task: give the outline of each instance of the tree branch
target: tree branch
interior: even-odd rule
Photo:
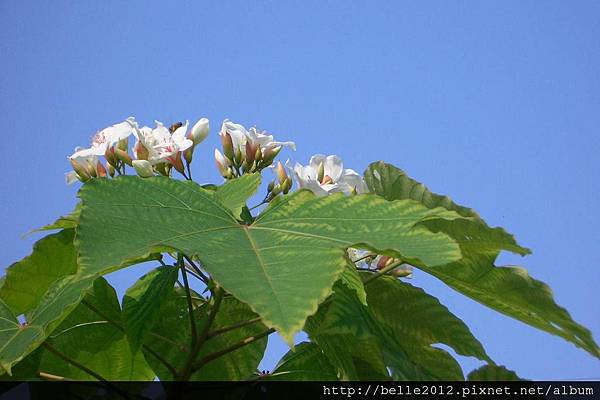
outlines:
[[[260,321],[261,320],[260,316],[252,319],[233,324],[229,326],[218,329],[212,331],[207,334],[207,338],[211,338],[220,334],[224,333],[255,323]]]
[[[191,296],[191,292],[187,276],[187,271],[184,264],[183,259],[183,255],[180,253],[178,256],[178,265],[182,271],[182,275],[184,282],[185,289],[188,306],[188,312],[190,320],[191,330],[191,342],[190,346],[192,349],[195,348],[196,342],[198,340],[197,329],[195,320],[194,315],[194,308]]]
[[[234,351],[240,348],[250,344],[258,340],[275,332],[275,328],[271,328],[258,334],[244,339],[236,344],[216,352],[207,355],[194,364],[192,369],[194,372],[200,369],[205,365],[214,360],[224,355]]]
[[[70,364],[81,370],[91,376],[107,385],[107,386],[118,394],[127,399],[130,397],[123,391],[119,388],[114,385],[103,377],[97,373],[76,361],[59,351],[53,347],[47,342],[43,342],[41,346],[53,354]]]
[[[195,345],[191,350],[189,357],[182,371],[179,376],[179,381],[188,381],[193,372],[193,366],[196,358],[202,346],[208,339],[208,333],[218,311],[223,298],[224,292],[218,285],[215,289],[213,297],[213,304],[212,306],[206,322],[196,341]]]
[[[367,278],[362,284],[366,285],[381,276],[384,275],[390,271],[394,269],[403,263],[403,262],[404,261],[400,260],[398,261],[393,263]]]

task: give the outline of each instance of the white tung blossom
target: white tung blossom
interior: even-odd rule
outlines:
[[[178,128],[171,134],[167,128],[159,121],[155,121],[156,127],[152,129],[146,126],[139,128],[136,122],[132,120],[131,125],[134,130],[134,135],[137,139],[134,152],[137,156],[140,152],[139,146],[143,146],[147,153],[146,159],[153,165],[164,162],[175,164],[177,153],[184,151],[192,146],[195,143],[187,137],[187,128],[190,122],[186,121],[185,124]]]
[[[135,122],[134,117],[130,117],[125,121],[106,128],[98,132],[93,136],[90,148],[77,148],[76,151],[68,158],[75,159],[90,156],[101,156],[105,154],[108,148],[121,140],[128,138],[133,132],[131,121]]]
[[[254,126],[248,130],[242,125],[235,123],[227,119],[226,118],[223,122],[220,134],[222,136],[228,133],[231,137],[234,151],[239,151],[243,153],[245,150],[246,143],[250,142],[250,143],[259,147],[263,154],[268,150],[276,149],[279,147],[289,147],[293,150],[296,150],[295,142],[290,141],[282,142],[274,141],[274,137],[272,135],[268,135],[265,131],[259,132]]]
[[[310,158],[309,164],[304,166],[298,163],[295,164],[293,170],[300,188],[306,188],[312,191],[319,196],[324,196],[330,193],[341,192],[348,194],[355,193],[364,193],[369,192],[362,177],[355,171],[351,169],[344,169],[342,160],[338,156],[334,155],[324,156],[326,155],[318,154]]]

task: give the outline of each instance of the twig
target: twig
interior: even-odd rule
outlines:
[[[225,327],[212,331],[207,334],[207,338],[211,338],[220,334],[221,334],[252,324],[260,321],[262,319],[259,317],[257,317],[250,320],[244,321]]]
[[[232,346],[226,348],[216,352],[209,354],[201,359],[193,365],[193,372],[198,370],[208,363],[224,355],[234,351],[240,348],[250,344],[258,340],[275,332],[275,328],[271,328],[256,335],[248,337]]]
[[[210,278],[203,273],[200,269],[193,261],[191,258],[185,255],[184,254],[184,259],[189,263],[198,275],[202,277],[207,285],[210,280]]]
[[[191,342],[190,347],[195,349],[196,342],[198,339],[197,333],[197,329],[194,314],[194,308],[191,296],[191,292],[187,276],[187,271],[184,264],[183,259],[183,255],[179,253],[178,258],[178,265],[182,271],[182,275],[185,287],[186,296],[188,305],[188,312],[190,320],[191,330]]]
[[[191,351],[187,361],[179,377],[179,381],[188,381],[193,371],[193,366],[198,353],[204,343],[206,342],[209,331],[219,309],[224,293],[218,285],[214,292],[214,301],[206,322],[194,346]]]
[[[69,357],[51,346],[47,341],[41,344],[46,350],[79,369],[98,380],[106,384],[110,388],[118,394],[127,399],[130,397],[123,391],[119,388],[114,385],[97,373]]]

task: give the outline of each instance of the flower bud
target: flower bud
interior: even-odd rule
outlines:
[[[291,187],[291,180],[288,178],[286,178],[282,184],[279,186],[281,186],[281,190],[283,194],[287,194],[289,191]]]
[[[192,145],[192,146],[185,150],[184,153],[184,159],[185,159],[187,164],[191,164],[194,150],[195,149],[195,145]]]
[[[96,172],[98,177],[105,177],[107,176],[107,172],[103,164],[99,161],[98,160],[96,167]]]
[[[330,184],[328,183],[333,183],[333,182],[332,178],[329,175],[325,175],[321,181],[321,185]]]
[[[282,148],[282,146],[276,146],[278,147],[268,148],[266,149],[263,154],[263,161],[261,165],[262,168],[269,167],[267,166],[271,165],[276,156],[278,155]]]
[[[382,269],[390,265],[395,260],[391,257],[387,256],[383,255],[385,256],[381,256],[377,264],[377,269]]]
[[[268,184],[267,191],[268,193],[272,192],[275,186],[275,182],[273,181],[272,181]]]
[[[215,149],[214,154],[215,158],[215,162],[220,174],[224,177],[227,178],[230,164],[229,160],[223,156],[224,155],[220,153],[218,149]]]
[[[224,155],[230,160],[234,160],[234,154],[233,143],[231,135],[229,133],[225,132],[225,133],[221,135],[222,145]]]
[[[134,151],[138,160],[147,160],[149,156],[149,152],[146,148],[142,143],[138,141],[135,145],[134,147]]]
[[[242,149],[237,148],[235,149],[234,150],[234,157],[233,162],[234,160],[234,165],[239,166],[240,166],[244,163],[245,159],[245,157],[241,150]]]
[[[109,164],[114,166],[117,165],[118,161],[118,160],[115,154],[114,147],[108,147],[105,153],[105,158]]]
[[[282,161],[278,161],[276,168],[276,175],[280,184],[283,185],[283,184],[287,179],[287,174],[283,165],[281,162]]]
[[[252,165],[256,157],[258,146],[250,141],[247,141],[245,147],[246,158],[246,162],[248,165]]]
[[[132,164],[138,175],[143,178],[147,178],[153,176],[154,174],[153,170],[152,165],[149,161],[145,160],[134,160],[133,159]]]
[[[402,278],[412,278],[413,269],[411,266],[407,265],[403,265],[396,268],[390,272],[391,275],[395,277]]]
[[[125,163],[130,166],[132,166],[132,160],[128,153],[125,151],[119,148],[116,148],[115,150],[115,154],[119,160],[123,161]]]
[[[106,167],[110,176],[110,177],[114,177],[116,172],[114,167],[109,163],[107,161]]]
[[[209,131],[209,120],[206,118],[202,118],[196,122],[196,124],[192,128],[189,134],[188,138],[194,142],[194,146],[198,144],[205,140],[208,135]]]
[[[91,177],[86,168],[73,159],[69,159],[73,169],[80,179],[80,180],[84,182],[90,179]]]
[[[177,153],[174,158],[171,158],[171,163],[174,168],[179,172],[184,175],[184,167],[182,159],[182,152],[177,152]]]

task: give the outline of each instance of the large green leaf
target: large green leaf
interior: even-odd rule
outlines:
[[[431,347],[427,340],[416,340],[399,332],[387,320],[382,320],[360,302],[355,293],[339,282],[334,287],[334,292],[329,303],[322,306],[317,314],[309,319],[305,328],[313,340],[318,343],[332,364],[337,367],[340,378],[354,380],[366,380],[389,379],[386,368],[390,370],[395,380],[463,380],[463,374],[458,362],[444,350]],[[396,304],[386,304],[393,309],[388,312],[393,313]],[[407,321],[410,322],[419,317],[417,314]],[[369,304],[379,299],[367,299]],[[367,286],[371,285],[377,281],[372,281]]]
[[[335,284],[333,293],[329,299],[321,305],[317,313],[308,319],[304,328],[313,342],[317,343],[322,350],[326,357],[336,370],[338,377],[343,380],[385,380],[389,379],[381,347],[381,340],[384,335],[368,310],[361,302],[354,290],[348,287],[341,280]]]
[[[176,370],[181,371],[189,357],[191,338],[191,330],[186,297],[182,289],[176,288],[168,298],[168,302],[163,309],[158,322],[147,337],[145,344],[151,348],[173,366]],[[191,376],[190,380],[242,380],[250,377],[257,367],[262,358],[266,345],[266,337],[210,362]],[[197,357],[199,359],[208,354],[230,346],[248,337],[258,334],[267,328],[261,323],[254,323],[211,338],[202,347],[201,351]],[[256,317],[249,307],[230,296],[226,296],[223,300],[219,311],[212,326],[211,330],[227,327]],[[160,380],[173,380],[174,378],[168,369],[150,353],[146,352],[146,358]],[[207,313],[206,307],[200,306],[195,310],[195,315],[198,331],[202,329]]]
[[[149,272],[142,277],[132,286],[126,292],[123,299],[123,320],[129,343],[133,351],[137,351],[144,341],[148,332],[151,331],[155,324],[161,316],[161,310],[168,299],[169,294],[171,294],[178,275],[178,268],[166,266],[161,266]]]
[[[0,289],[0,298],[17,314],[24,314],[32,310],[39,302],[53,282],[67,275],[73,274],[77,271],[76,254],[72,243],[74,235],[73,229],[68,229],[58,233],[47,236],[35,243],[31,255],[13,264],[7,269],[5,282]]]
[[[71,229],[50,236],[41,240],[42,245],[35,245],[33,254],[14,266],[15,278],[7,278],[3,286],[13,289],[5,293],[18,311],[28,310],[25,314],[27,325],[11,333],[7,340],[0,342],[0,364],[10,372],[11,367],[37,348],[74,309],[99,276],[125,266],[156,258],[154,254],[142,259],[127,260],[120,266],[107,266],[103,269],[83,271],[76,266],[75,251],[72,242],[67,241],[74,235]],[[27,287],[29,281],[39,292],[31,293]],[[70,275],[65,273],[76,270],[78,272]],[[27,277],[25,282],[20,281],[21,277]],[[32,301],[38,303],[32,308]]]
[[[44,226],[40,228],[35,229],[27,233],[26,235],[31,233],[44,231],[51,230],[68,229],[72,229],[76,228],[78,221],[79,215],[81,211],[81,205],[82,204],[78,203],[75,208],[72,212],[64,216],[60,217],[52,223]]]
[[[304,342],[296,345],[294,349],[285,354],[283,358],[278,363],[272,374],[265,377],[264,380],[301,381],[333,381],[338,379],[334,368],[329,362],[318,345],[314,343]]]
[[[499,267],[494,264],[500,251],[505,250],[524,255],[530,251],[518,245],[513,237],[500,228],[491,228],[480,220],[456,220],[451,223],[440,220],[430,220],[424,223],[431,230],[448,234],[460,245],[463,258],[458,261],[436,266],[414,263],[421,269],[435,276],[454,289],[489,307],[537,328],[562,337],[587,351],[596,357],[600,357],[600,349],[594,340],[589,330],[574,321],[566,310],[554,302],[550,288],[545,284],[529,276],[525,269],[513,266]],[[449,210],[454,210],[464,216],[476,216],[472,210],[455,204],[447,198],[431,193],[422,185],[409,178],[400,170],[393,166],[379,162],[372,164],[365,173],[365,178],[370,189],[388,200],[411,199],[419,200],[428,207],[443,206]]]
[[[161,249],[176,249],[201,260],[204,268],[229,292],[252,307],[263,319],[266,324],[277,329],[289,343],[302,327],[306,317],[316,311],[318,303],[331,292],[331,287],[342,271],[347,261],[345,251],[349,246],[370,248],[391,255],[400,256],[429,265],[441,265],[461,258],[458,246],[444,233],[431,233],[422,223],[429,219],[454,219],[459,217],[457,213],[441,209],[429,209],[413,201],[387,202],[374,195],[345,196],[341,194],[320,198],[305,190],[284,197],[272,203],[251,225],[241,224],[213,191],[207,191],[194,184],[159,177],[144,179],[128,176],[115,179],[96,179],[84,185],[79,194],[83,203],[76,241],[79,252],[80,269],[87,273],[104,270],[111,266],[118,266],[128,259],[142,256]]]
[[[53,333],[48,342],[51,346],[68,357],[97,373],[105,379],[122,381],[133,380],[153,380],[154,374],[147,364],[141,352],[131,349],[123,331],[104,318],[108,318],[115,323],[121,324],[121,311],[115,291],[103,278],[99,278],[94,283],[92,288],[86,296],[84,302],[79,304],[68,316]],[[73,379],[94,380],[95,378],[78,368],[64,361],[48,351],[44,351],[41,360],[39,369],[44,372]],[[90,308],[87,304],[95,309]]]
[[[453,314],[434,297],[429,295],[421,289],[389,276],[382,276],[368,283],[366,290],[368,303],[377,320],[382,324],[389,328],[393,336],[401,342],[403,347],[409,347],[413,345],[427,345],[444,344],[450,346],[459,354],[466,356],[472,356],[485,361],[491,361],[480,342],[472,334],[466,324]]]

